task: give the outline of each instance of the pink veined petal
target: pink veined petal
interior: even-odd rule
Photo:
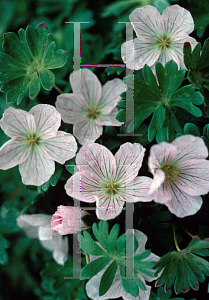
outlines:
[[[132,144],[128,142],[120,146],[119,150],[116,152],[115,157],[117,168],[117,181],[125,181],[125,184],[129,184],[128,183],[133,181],[133,179],[137,176],[138,172],[141,167],[145,151],[145,148],[138,143],[136,143]]]
[[[203,202],[201,197],[199,196],[191,196],[180,190],[176,185],[172,185],[171,188],[171,201],[170,201],[163,203],[167,206],[171,213],[175,214],[177,217],[182,218],[187,216],[194,215],[201,207]]]
[[[152,181],[152,179],[144,176],[139,176],[135,178],[134,178],[133,182],[125,186],[125,191],[123,195],[126,199],[127,202],[149,202],[153,200],[153,196],[148,194],[149,188]]]
[[[153,175],[155,174],[156,169],[161,168],[161,166],[167,163],[169,164],[173,161],[175,157],[177,152],[177,148],[172,142],[172,144],[165,142],[160,143],[160,144],[152,146],[150,150],[150,155],[148,159],[148,165]]]
[[[177,154],[175,157],[175,162],[179,162],[184,160],[193,159],[203,159],[207,157],[208,155],[208,150],[202,138],[193,136],[191,135],[184,135],[175,139],[172,143],[176,148],[177,146]]]
[[[112,153],[105,147],[99,144],[95,143],[86,143],[80,150],[76,157],[76,164],[80,171],[81,170],[85,170],[92,173],[97,175],[100,179],[104,180],[115,178],[116,172],[116,164],[115,159]]]
[[[56,137],[45,140],[44,143],[42,150],[42,153],[45,158],[48,159],[54,160],[60,163],[60,164],[64,164],[66,160],[68,160],[74,157],[76,153],[77,149],[77,144],[75,139],[73,135],[62,131],[58,131]]]
[[[9,107],[4,111],[2,119],[0,121],[0,125],[5,134],[12,138],[13,137],[21,137],[29,135],[35,132],[36,130],[36,126],[34,116],[27,112],[19,109],[15,109],[11,107]]]
[[[27,160],[20,164],[19,167],[20,173],[22,177],[22,182],[26,185],[34,185],[39,186],[48,181],[53,174],[55,170],[55,164],[53,160],[51,160],[44,158],[40,150],[36,145],[32,151],[31,151],[30,155]]]
[[[162,32],[161,16],[157,9],[153,6],[151,5],[147,5],[141,8],[137,8],[130,14],[129,18],[132,23],[133,26],[137,36],[141,41],[150,41],[152,37],[157,35],[161,30]]]
[[[150,195],[160,187],[165,180],[165,174],[161,169],[157,169],[154,173],[154,177],[149,188],[149,195]]]
[[[121,49],[121,55],[122,59],[126,64],[126,66],[130,69],[138,70],[144,67],[145,64],[149,65],[147,66],[152,66],[158,59],[160,55],[160,53],[156,46],[153,46],[153,41],[148,42],[146,41],[142,41],[137,38],[133,40],[129,41],[122,44]]]
[[[93,105],[98,103],[100,99],[102,91],[102,87],[100,82],[95,74],[91,71],[87,69],[83,69],[81,70],[77,70],[70,74],[70,81],[72,89],[74,94],[79,94],[81,93],[84,97],[87,103],[92,106]]]
[[[96,214],[98,219],[103,220],[108,220],[113,219],[119,215],[123,209],[124,203],[123,197],[122,197],[118,195],[110,195],[106,196],[105,194],[101,197],[97,197],[96,195],[97,200],[96,207]]]
[[[57,97],[57,100],[55,104],[58,111],[61,115],[63,122],[71,124],[75,124],[76,121],[83,116],[82,108],[83,109],[88,106],[83,95],[79,94],[73,94],[65,93],[67,94],[62,94]]]
[[[158,189],[154,191],[151,195],[152,196],[154,201],[158,203],[165,204],[169,201],[170,201],[172,197],[171,192],[171,183],[169,181],[165,181]]]
[[[99,195],[100,193],[100,189],[101,179],[96,175],[84,170],[84,171],[80,172],[76,172],[73,176],[70,177],[65,185],[65,189],[67,194],[72,197],[85,202],[89,202],[91,203],[96,201],[96,199],[95,195]]]
[[[180,170],[179,178],[175,181],[175,184],[179,189],[192,196],[198,196],[203,194],[207,194],[209,190],[209,161],[201,159],[189,159],[191,160],[182,161],[178,164],[177,168],[181,169]]]
[[[98,118],[97,123],[98,125],[107,126],[120,126],[125,123],[124,122],[120,122],[116,120],[116,116],[118,112],[117,106],[114,110],[109,113],[104,115],[100,115]]]
[[[161,51],[160,55],[158,59],[159,62],[162,63],[163,66],[165,66],[165,65],[168,61],[173,60],[178,66],[178,70],[180,67],[180,61],[179,57],[176,52],[172,49],[166,49],[162,51]]]
[[[53,238],[54,248],[53,257],[56,262],[61,265],[65,265],[64,264],[68,257],[69,249],[68,238],[66,237],[63,238],[58,232],[54,232]]]
[[[103,128],[101,125],[97,125],[97,123],[93,120],[89,120],[85,118],[87,117],[83,117],[76,121],[73,128],[73,134],[78,140],[81,145],[85,144],[83,143],[93,142],[97,139],[102,135]]]
[[[172,35],[175,34],[175,35],[180,34],[183,32],[187,33],[187,34],[191,33],[194,29],[194,22],[190,12],[187,10],[183,8],[178,5],[173,5],[169,7],[168,7],[164,10],[161,19],[162,17],[162,22],[164,31],[167,32]]]
[[[45,139],[51,138],[56,136],[59,126],[60,128],[61,122],[61,116],[54,106],[45,104],[40,104],[35,106],[28,112],[34,116],[36,125],[36,132],[40,135]]]
[[[124,92],[126,88],[124,83],[121,79],[115,78],[117,79],[114,79],[105,83],[105,84],[102,88],[102,93],[98,106],[99,109],[103,110],[103,113],[107,114],[111,112],[115,107],[117,104],[117,102],[121,99],[120,94]]]
[[[0,149],[0,169],[6,170],[11,168],[24,162],[29,157],[30,153],[30,149],[22,139],[23,138],[15,137],[17,138],[13,138],[5,143]]]

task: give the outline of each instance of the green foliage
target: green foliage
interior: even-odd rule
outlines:
[[[99,295],[102,296],[108,291],[114,279],[116,271],[119,268],[122,284],[125,291],[133,296],[137,296],[139,293],[139,288],[145,290],[147,289],[137,275],[138,273],[153,277],[153,272],[152,267],[155,262],[146,260],[149,256],[151,252],[148,250],[137,254],[135,253],[138,243],[134,235],[128,233],[121,235],[118,239],[119,228],[118,223],[114,225],[109,234],[109,228],[108,223],[104,221],[100,221],[98,225],[95,222],[92,227],[93,232],[98,242],[95,242],[87,231],[83,231],[83,235],[79,236],[80,247],[85,253],[99,257],[93,260],[82,269],[81,273],[81,277],[92,277],[105,268],[105,270],[100,280]],[[126,272],[132,272],[132,278],[126,278]],[[131,268],[129,264],[130,263],[129,258],[131,258]]]
[[[208,60],[209,52],[209,39],[207,39],[204,43],[203,47],[201,52],[201,45],[199,42],[192,51],[191,46],[188,42],[186,44],[185,42],[184,51],[184,59],[185,65],[189,71],[188,74],[188,78],[197,88],[202,89],[206,88],[205,89],[209,90],[209,58]]]
[[[174,290],[176,294],[189,291],[191,288],[197,291],[199,288],[199,281],[203,283],[205,279],[205,275],[209,276],[209,262],[199,256],[209,256],[209,239],[200,240],[196,235],[189,244],[188,247],[178,252],[174,251],[166,254],[155,264],[154,269],[156,269],[156,274],[159,274],[162,270],[162,272],[155,284],[157,287],[165,285],[165,291],[169,291],[174,284]]]
[[[46,25],[44,23],[40,23],[35,29],[29,25],[25,30],[21,28],[18,32],[19,37],[13,32],[6,33],[4,36],[3,48],[4,52],[0,52],[0,81],[2,84],[1,90],[7,94],[7,103],[16,102],[19,104],[24,97],[29,95],[30,99],[34,99],[39,94],[41,86],[46,90],[51,90],[55,83],[55,75],[49,70],[62,67],[67,62],[67,52],[60,49],[56,51],[56,45],[51,36]]]
[[[132,120],[132,115],[127,112],[129,106],[128,99],[126,99],[126,121],[130,123],[128,127],[128,132],[131,132],[140,126],[145,119],[152,115],[152,118],[148,128],[148,139],[150,143],[156,136],[156,140],[159,144],[162,141],[172,141],[175,137],[175,132],[181,132],[182,130],[172,109],[175,107],[180,107],[197,117],[202,116],[202,112],[196,105],[202,104],[204,100],[202,94],[195,91],[195,87],[189,85],[179,88],[184,78],[185,70],[178,70],[177,64],[172,61],[166,63],[164,68],[160,62],[155,63],[158,83],[150,68],[146,65],[142,70],[143,78],[138,76],[126,76],[126,85],[131,88],[134,82],[134,120]],[[125,121],[125,110],[120,110],[116,118],[120,121]],[[119,102],[120,105],[124,108],[124,102]]]
[[[5,239],[1,233],[0,234],[0,263],[1,265],[5,265],[6,264],[8,260],[8,256],[6,251],[5,249],[9,247],[9,242]]]
[[[79,265],[73,266],[72,258],[65,262],[64,266],[61,266],[55,263],[47,263],[45,270],[41,271],[41,275],[43,280],[42,283],[42,287],[45,292],[41,299],[45,299],[74,300],[76,299],[81,300],[88,299],[85,293],[84,284],[85,286],[85,281],[75,277],[70,279],[67,277],[73,277],[73,273],[77,268],[79,272]],[[51,298],[45,298],[49,296]]]
[[[49,189],[50,185],[52,186],[56,186],[59,180],[62,173],[62,166],[60,165],[58,165],[55,170],[55,172],[49,180],[40,187],[38,187],[39,192],[40,191],[43,190],[45,192]]]
[[[158,288],[157,292],[157,296],[152,290],[151,292],[149,300],[184,300],[184,298],[170,298],[172,295],[172,291],[170,290],[167,292],[165,292],[164,288],[160,287],[161,288]]]

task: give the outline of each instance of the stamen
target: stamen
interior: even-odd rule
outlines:
[[[87,117],[91,119],[97,119],[99,114],[100,114],[100,113],[97,107],[95,106],[93,106],[86,111],[88,112]]]

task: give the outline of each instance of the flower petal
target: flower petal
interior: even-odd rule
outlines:
[[[175,35],[183,33],[187,33],[187,34],[191,33],[194,29],[194,22],[190,12],[182,7],[178,5],[173,5],[169,7],[168,7],[164,10],[161,19],[162,17],[162,22],[164,31],[170,33],[168,34]]]
[[[102,109],[105,114],[106,114],[110,113],[117,104],[117,102],[121,99],[120,94],[124,92],[126,88],[124,82],[120,79],[116,79],[118,78],[114,79],[105,83],[105,84],[102,88],[102,93],[98,106],[99,109]]]
[[[102,90],[101,84],[97,77],[93,72],[88,69],[83,69],[81,70],[77,70],[70,74],[70,81],[72,89],[74,94],[79,94],[81,93],[84,97],[87,103],[92,106],[92,105],[97,104],[101,96]]]
[[[15,109],[11,107],[10,107],[4,111],[2,119],[0,121],[0,125],[5,134],[12,138],[13,137],[20,137],[30,135],[30,134],[35,132],[36,130],[36,126],[34,117],[29,113],[25,111],[19,109]]]
[[[171,187],[171,195],[172,199],[171,200],[164,203],[167,206],[171,213],[175,214],[178,217],[182,218],[187,216],[194,215],[201,207],[203,202],[201,197],[199,196],[191,196],[180,190],[177,186],[173,185]]]
[[[37,148],[39,147],[34,147],[34,148],[27,160],[20,164],[19,167],[20,172],[22,177],[22,182],[26,185],[34,185],[39,186],[48,181],[53,174],[55,170],[55,164],[53,160],[51,160],[44,158],[42,154],[40,149]]]
[[[108,195],[110,196],[103,195],[99,197],[96,195],[95,197],[97,198],[96,209],[96,214],[98,219],[103,220],[108,220],[113,219],[119,215],[123,209],[124,203],[123,197],[118,196],[120,195],[115,196],[113,195]]]
[[[137,8],[130,14],[129,18],[132,23],[133,26],[137,36],[140,40],[145,41],[149,40],[154,36],[160,31],[162,31],[161,19],[161,15],[155,7],[151,5],[147,5],[141,8]]]
[[[17,220],[17,224],[20,228],[24,230],[27,236],[31,238],[38,238],[38,232],[39,226],[43,225],[43,226],[47,224],[50,220],[51,216],[50,215],[42,214],[31,214],[33,215],[26,214],[22,214],[18,216]]]
[[[190,37],[186,34],[185,35],[177,36],[173,41],[172,47],[179,59],[180,63],[180,68],[186,69],[184,62],[184,56],[183,52],[184,44],[185,42],[189,42],[191,45],[192,51],[197,44],[198,43],[194,38]]]
[[[89,120],[84,117],[81,118],[75,122],[73,129],[73,134],[78,140],[81,145],[85,144],[83,143],[93,142],[99,138],[102,134],[103,128],[101,125],[97,125],[97,123],[93,120]]]
[[[139,288],[139,295],[136,297],[133,296],[126,292],[123,288],[123,286],[122,289],[122,293],[121,293],[124,300],[149,300],[150,298],[151,287],[145,284],[145,280],[144,282],[143,277],[140,277],[141,281],[143,282],[146,287],[146,290],[143,290]],[[121,285],[122,286],[122,282]]]
[[[34,116],[37,129],[37,133],[41,135],[42,137],[46,139],[51,138],[56,136],[59,126],[60,128],[61,122],[61,116],[54,106],[45,104],[40,104],[35,106],[28,112]]]
[[[42,149],[43,156],[47,159],[55,160],[61,164],[64,164],[66,160],[68,160],[74,157],[76,153],[77,149],[77,144],[75,139],[73,135],[62,131],[58,131],[56,137],[48,139],[44,142],[44,146]]]
[[[120,126],[125,123],[124,122],[120,122],[116,120],[116,116],[118,112],[117,106],[114,110],[109,113],[105,115],[101,115],[98,117],[97,124],[100,125],[105,126],[103,125],[108,126]]]
[[[85,170],[92,173],[97,175],[97,176],[103,180],[104,179],[114,178],[116,174],[116,164],[115,159],[112,153],[105,147],[99,144],[95,143],[86,143],[80,150],[76,157],[76,164],[80,171],[81,170]]]
[[[49,221],[48,223],[40,226],[39,227],[38,233],[40,241],[41,240],[48,240],[52,239],[53,233],[54,235],[54,231],[51,227],[51,225]]]
[[[162,51],[161,51],[160,55],[158,59],[159,62],[162,63],[163,66],[165,66],[165,65],[168,61],[173,60],[178,66],[178,70],[180,67],[180,59],[175,50],[173,49],[166,49]],[[183,54],[183,51],[182,52]]]
[[[165,180],[165,174],[161,169],[157,169],[154,174],[154,177],[151,183],[149,190],[149,195],[150,195],[160,187]]]
[[[137,38],[133,39],[135,40],[131,40],[122,44],[121,49],[121,54],[122,60],[126,63],[126,67],[133,70],[138,70],[144,67],[145,64],[149,65],[147,66],[152,66],[158,59],[160,55],[160,53],[157,47],[158,46],[153,46],[153,42],[144,41],[140,40]]]
[[[65,185],[65,189],[67,194],[72,197],[85,202],[93,202],[97,201],[95,195],[99,195],[97,194],[100,193],[100,188],[101,179],[96,175],[84,170],[84,171],[80,172],[76,172],[73,176],[70,177]]]
[[[134,254],[137,254],[141,252],[145,251],[145,245],[147,241],[147,236],[142,232],[136,229],[127,229],[126,233],[130,234],[134,234],[135,237],[138,243],[137,249],[135,250]]]
[[[165,182],[163,182],[159,188],[154,191],[151,195],[153,198],[155,202],[163,204],[166,204],[166,202],[171,200],[172,195],[171,194],[171,185],[169,181]]]
[[[149,188],[152,181],[152,179],[144,176],[139,176],[135,178],[134,177],[133,183],[128,183],[130,184],[126,185],[124,194],[122,195],[127,198],[126,199],[127,202],[149,202],[153,200],[153,196],[148,194]]]
[[[63,238],[58,232],[54,232],[53,239],[54,244],[54,248],[53,257],[56,262],[61,265],[65,265],[64,264],[68,257],[69,247],[68,240],[67,236]]]
[[[87,104],[83,95],[76,94],[72,94],[66,93],[67,94],[62,94],[57,97],[57,100],[55,104],[56,106],[56,108],[61,115],[63,122],[71,124],[75,124],[76,121],[83,116],[82,113],[82,109],[88,106],[87,105]]]
[[[177,185],[179,189],[192,196],[198,196],[203,194],[207,194],[209,190],[209,161],[201,159],[193,159],[189,160],[183,161],[182,162],[178,164],[180,170],[180,174],[178,180],[175,181],[176,187]]]
[[[175,139],[171,144],[177,147],[178,154],[176,156],[175,161],[179,161],[178,162],[193,158],[194,159],[203,159],[207,157],[208,155],[208,150],[202,138],[193,136],[191,135],[184,135]]]
[[[29,156],[30,152],[30,148],[26,146],[25,142],[21,139],[23,138],[15,137],[17,138],[13,138],[5,143],[0,149],[0,169],[6,170],[11,168],[24,162]]]
[[[125,184],[129,184],[128,183],[133,181],[133,179],[137,176],[138,172],[141,167],[145,151],[145,148],[138,143],[136,143],[132,144],[128,142],[120,146],[119,150],[116,152],[115,157],[117,168],[117,181],[125,181]]]

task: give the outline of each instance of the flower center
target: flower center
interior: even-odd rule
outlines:
[[[168,49],[171,45],[171,39],[167,36],[163,34],[163,35],[157,38],[156,40],[156,44],[159,46],[160,50],[164,50]]]
[[[116,183],[114,179],[112,180],[108,180],[105,186],[105,190],[106,194],[110,195],[114,195],[118,194],[120,186],[117,182]]]
[[[87,117],[90,119],[97,119],[100,114],[100,112],[96,106],[92,106],[91,108],[88,108],[87,113]]]
[[[34,145],[39,143],[40,141],[40,139],[35,133],[29,136],[27,136],[27,141],[29,145]]]
[[[168,166],[166,166],[162,168],[163,172],[164,172],[166,177],[165,181],[166,181],[170,180],[174,182],[178,179],[180,174],[180,170],[179,170],[174,166],[175,167]]]

